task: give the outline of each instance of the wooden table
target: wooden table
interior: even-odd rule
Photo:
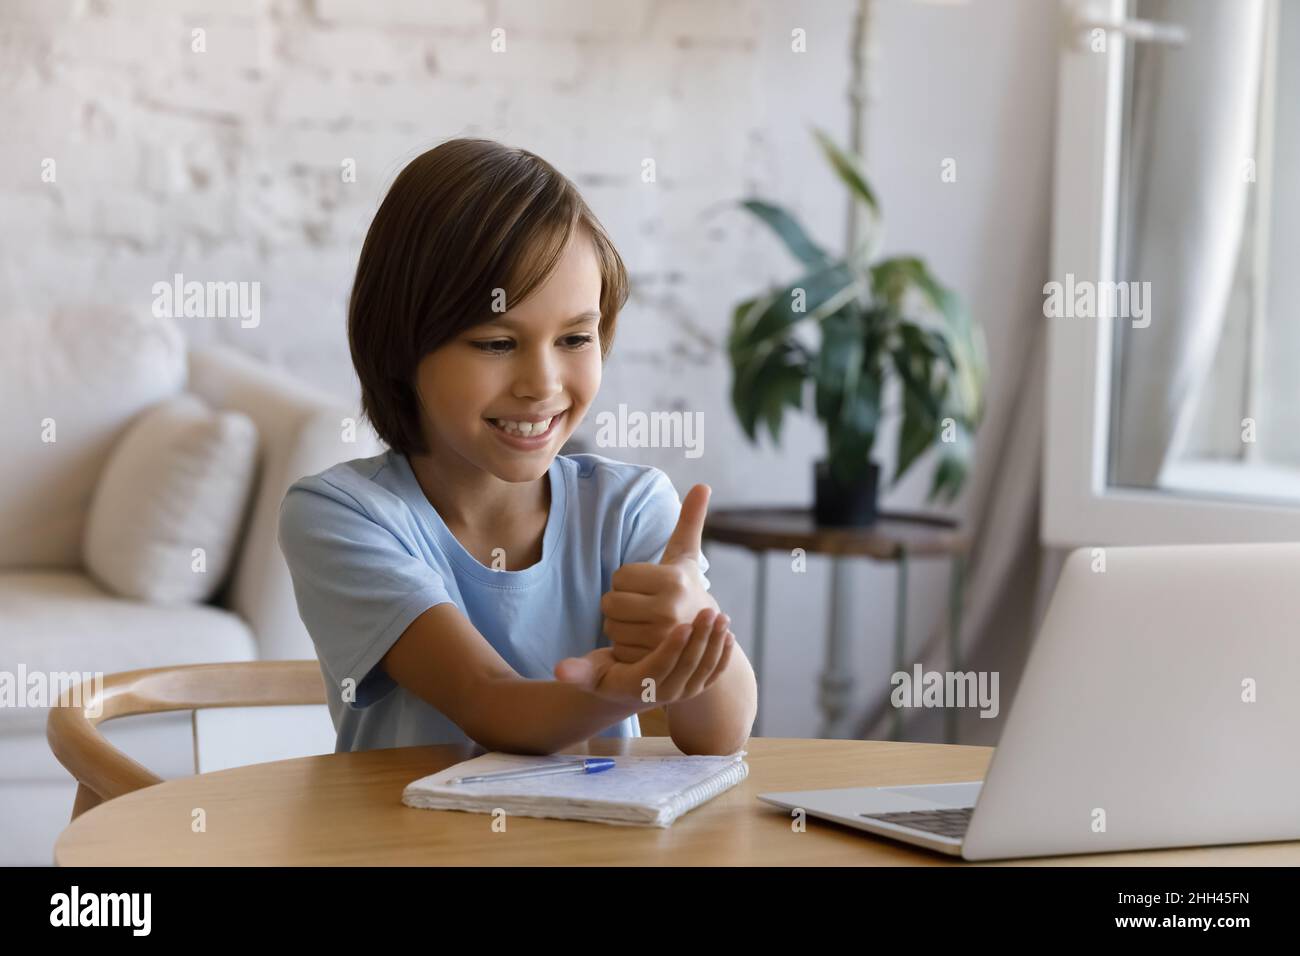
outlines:
[[[754,554],[757,564],[752,663],[761,691],[764,661],[767,573],[766,551],[817,553],[829,556],[832,562],[829,602],[830,616],[818,699],[823,715],[819,738],[837,737],[854,693],[850,656],[853,634],[850,603],[852,588],[849,559],[856,557],[895,564],[897,569],[894,620],[894,674],[905,669],[908,575],[909,562],[912,557],[948,557],[952,563],[948,626],[950,670],[960,671],[960,612],[965,556],[969,549],[970,539],[951,519],[918,513],[881,511],[873,525],[858,527],[819,526],[812,508],[748,507],[712,510],[707,517],[702,539],[745,548]],[[945,740],[957,743],[958,724],[955,708],[945,709]],[[893,708],[890,735],[895,741],[902,738],[902,710]],[[851,736],[864,737],[871,735],[869,712]],[[761,694],[760,710],[752,732],[761,734]]]
[[[325,755],[243,767],[164,782],[107,802],[82,815],[65,829],[55,845],[55,863],[66,866],[287,865],[782,865],[973,865],[808,817],[805,832],[795,832],[789,814],[755,799],[760,792],[860,785],[888,785],[982,779],[993,748],[897,742],[752,738],[746,746],[751,773],[743,783],[686,815],[669,828],[637,828],[522,817],[508,817],[505,832],[492,832],[490,814],[413,809],[399,802],[405,784],[481,752],[481,747],[430,746]],[[1037,859],[1021,862],[1081,865],[1300,865],[1300,842]],[[600,739],[572,751],[596,754],[677,754],[669,738]],[[196,807],[206,811],[206,833],[190,829]]]

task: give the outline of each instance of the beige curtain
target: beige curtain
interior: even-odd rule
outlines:
[[[1266,0],[1144,0],[1137,9],[1141,17],[1184,25],[1189,38],[1183,47],[1137,44],[1132,67],[1131,121],[1126,125],[1128,175],[1123,189],[1118,280],[1151,283],[1150,326],[1138,328],[1123,320],[1116,323],[1120,412],[1113,415],[1113,481],[1119,485],[1157,487],[1163,466],[1184,442],[1196,408],[1195,398],[1210,371],[1221,336],[1239,255],[1250,187],[1241,166],[1253,154]]]

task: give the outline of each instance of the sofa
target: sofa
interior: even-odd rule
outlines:
[[[8,350],[0,356],[0,417],[6,438],[6,460],[0,468],[0,674],[121,671],[183,663],[315,658],[312,644],[299,617],[290,579],[275,537],[279,505],[291,482],[343,460],[377,454],[382,448],[368,427],[340,427],[355,411],[226,345],[189,346],[173,319],[65,313],[4,321]],[[88,572],[82,557],[88,510],[113,449],[141,415],[184,392],[197,396],[208,408],[242,413],[256,428],[256,462],[221,584],[212,599],[194,603],[155,603],[114,594]],[[55,838],[68,822],[77,785],[51,754],[45,738],[47,709],[21,702],[0,707],[0,865],[50,865]],[[112,743],[165,779],[195,773],[199,721],[188,713],[128,717],[102,725]],[[323,705],[305,740],[284,740],[277,755],[323,752],[334,733]],[[225,753],[251,752],[236,739],[212,742]],[[253,759],[268,759],[263,745]]]

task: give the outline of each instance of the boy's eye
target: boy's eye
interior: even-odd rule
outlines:
[[[472,345],[482,351],[491,354],[503,354],[514,346],[514,342],[510,339],[498,339],[494,340],[472,341]],[[568,347],[574,349],[580,349],[594,341],[593,335],[585,334],[577,334],[564,337],[561,341]]]

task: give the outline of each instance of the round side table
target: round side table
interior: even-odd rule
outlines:
[[[819,737],[834,737],[844,719],[854,684],[848,661],[852,635],[849,617],[850,567],[847,559],[858,557],[897,564],[894,657],[895,672],[902,671],[906,649],[906,603],[909,561],[914,557],[950,557],[952,564],[948,627],[952,670],[960,670],[959,636],[963,575],[970,540],[953,520],[917,513],[881,512],[875,525],[859,528],[818,526],[810,508],[758,507],[713,510],[707,516],[703,539],[741,547],[753,552],[757,560],[753,666],[761,686],[764,651],[767,574],[765,552],[775,550],[825,554],[831,557],[830,618],[818,700],[824,717]],[[949,742],[957,742],[956,710],[945,709],[945,733]],[[900,739],[902,730],[902,710],[894,708],[890,737]],[[760,736],[761,702],[759,714],[752,733]]]

